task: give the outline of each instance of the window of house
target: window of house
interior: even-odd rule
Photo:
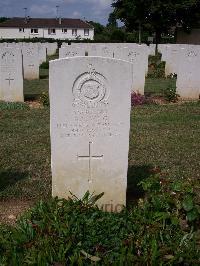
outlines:
[[[63,28],[65,29],[62,29],[62,33],[67,33],[67,28]]]
[[[48,34],[51,35],[56,34],[56,32],[55,28],[51,28],[49,29],[48,30]]]
[[[31,29],[31,33],[34,34],[38,34],[38,29]]]
[[[19,28],[19,32],[24,32],[24,28]]]
[[[72,34],[73,36],[77,36],[77,29],[72,29]]]
[[[84,29],[84,36],[89,36],[89,29]]]

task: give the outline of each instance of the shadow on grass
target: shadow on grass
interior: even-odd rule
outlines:
[[[28,172],[15,172],[11,170],[12,171],[0,171],[0,192],[4,190],[9,186],[11,186],[18,182],[19,181],[28,177]]]
[[[40,79],[44,79],[48,80],[49,77],[48,74],[40,74]]]
[[[146,179],[152,175],[152,170],[153,166],[151,165],[136,166],[132,165],[133,166],[129,166],[128,170],[127,183],[127,193],[126,195],[127,205],[137,202],[138,199],[144,197],[144,192],[142,188],[139,184],[142,181]]]
[[[40,99],[41,94],[25,94],[24,96],[24,100],[27,101],[36,101]]]

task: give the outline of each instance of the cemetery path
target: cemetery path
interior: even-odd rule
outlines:
[[[9,199],[10,200],[0,201],[0,224],[3,224],[14,225],[16,221],[17,217],[33,206],[34,202],[29,200],[27,200]]]

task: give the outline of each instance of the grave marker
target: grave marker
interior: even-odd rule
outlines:
[[[33,45],[24,45],[22,49],[23,59],[24,78],[28,80],[39,79],[39,68],[40,60],[38,48],[36,45],[32,46]]]
[[[97,194],[104,192],[105,194],[99,202],[99,206],[108,211],[119,211],[122,206],[126,204],[126,195],[129,141],[132,75],[132,64],[124,61],[109,58],[93,57],[75,57],[71,58],[60,59],[50,62],[50,89],[51,123],[51,144],[53,187],[53,196],[68,198],[71,195],[69,190],[79,198],[82,198],[86,191]]]
[[[22,58],[21,51],[18,49],[6,48],[1,48],[0,53],[0,100],[7,101],[15,102],[19,101],[20,102],[24,101],[23,92],[23,86],[22,65]]]
[[[188,45],[187,48],[181,48],[180,51],[179,61],[177,75],[177,93],[179,94],[181,98],[186,99],[199,99],[200,95],[200,48],[197,46]]]

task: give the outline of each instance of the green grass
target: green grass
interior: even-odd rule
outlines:
[[[169,88],[173,88],[172,89],[176,88],[176,78],[166,78],[165,75],[165,62],[161,61],[161,54],[156,55],[158,56],[149,56],[149,60],[148,64],[149,66],[148,70],[148,74],[145,81],[145,87],[144,91],[146,96],[164,96],[165,94],[165,90]]]
[[[159,167],[165,171],[176,180],[188,178],[199,180],[200,159],[200,142],[198,141],[200,132],[200,105],[196,103],[189,104],[158,106],[142,106],[134,108],[132,112],[131,119],[130,147],[129,160],[129,183],[132,187],[135,179],[148,174],[148,170],[153,166]],[[45,109],[17,110],[9,111],[5,110],[1,111],[0,116],[1,121],[0,128],[0,151],[0,167],[1,171],[0,178],[0,198],[18,197],[25,198],[47,198],[51,193],[50,154],[49,123],[49,111],[46,107]],[[131,191],[129,197],[135,196]]]
[[[49,109],[31,109],[25,104],[15,103],[8,104],[0,103],[0,200],[20,199],[34,201],[47,200],[46,203],[40,202],[28,213],[24,215],[15,227],[0,226],[0,265],[89,265],[93,264],[104,265],[180,265],[199,265],[199,256],[198,245],[200,237],[198,232],[200,212],[198,213],[200,202],[200,144],[199,140],[200,130],[200,102],[160,105],[145,105],[132,108],[131,122],[127,198],[128,208],[119,214],[102,212],[91,204],[93,198],[87,196],[81,201],[76,200],[71,201],[51,199],[50,141],[49,130]],[[48,92],[48,70],[40,68],[40,80],[24,81],[25,99],[31,99],[38,98],[42,92]],[[176,79],[159,79],[147,78],[145,92],[157,95],[162,95],[165,88],[175,86]],[[138,185],[142,180],[142,186]]]
[[[1,121],[0,128],[0,151],[1,149],[0,158],[0,198],[23,198],[34,199],[45,198],[50,195],[51,191],[50,162],[50,150],[49,127],[49,109],[32,109],[30,110],[24,110],[0,111],[0,117]]]
[[[39,80],[24,80],[24,92],[25,100],[34,99],[38,99],[43,92],[48,92],[49,88],[49,83],[48,79],[41,79]]]
[[[40,79],[38,80],[24,80],[24,92],[25,100],[32,100],[39,99],[40,95],[44,92],[48,92],[49,88],[49,69],[42,68],[42,66],[40,66]],[[47,62],[58,58],[58,53],[54,54],[56,55],[51,56],[47,56]]]
[[[164,95],[164,91],[168,88],[176,88],[176,79],[174,78],[146,78],[145,83],[145,94],[149,95],[162,96]]]
[[[59,51],[57,50],[56,54],[55,54],[51,56],[47,56],[47,61],[49,61],[53,60],[58,59],[59,55]]]
[[[48,79],[49,77],[49,69],[44,69],[40,68],[40,79]]]
[[[200,131],[200,103],[190,103],[188,104],[156,106],[149,106],[137,107],[133,109],[131,119],[130,150],[130,164],[137,165],[154,165],[166,170],[169,174],[175,178],[186,178],[190,177],[195,179],[199,177],[200,161],[198,158],[200,157],[200,145],[198,138]]]

